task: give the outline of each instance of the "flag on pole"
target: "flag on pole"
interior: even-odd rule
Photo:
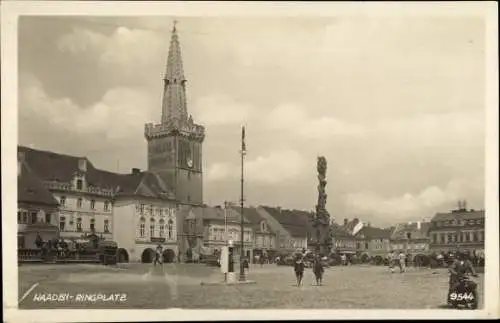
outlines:
[[[245,136],[245,128],[243,125],[242,130],[242,151],[244,152],[246,151]]]

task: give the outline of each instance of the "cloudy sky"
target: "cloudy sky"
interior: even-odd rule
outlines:
[[[323,154],[328,160],[328,210],[337,221],[356,216],[381,226],[394,222],[430,218],[436,212],[454,208],[458,198],[467,199],[469,208],[484,208],[484,191],[485,45],[483,20],[474,18],[342,18],[177,18],[185,71],[188,82],[188,109],[195,121],[206,126],[204,153],[205,202],[214,205],[239,198],[239,154],[240,126],[245,123],[247,130],[246,196],[247,203],[312,210],[317,199],[316,157]],[[19,144],[64,153],[88,156],[96,167],[128,173],[132,167],[146,168],[146,142],[143,135],[144,122],[159,122],[161,114],[162,83],[173,18],[21,17],[19,27]]]

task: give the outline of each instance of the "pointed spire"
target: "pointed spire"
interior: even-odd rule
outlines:
[[[164,78],[164,90],[162,108],[162,123],[164,123],[171,119],[176,119],[186,121],[188,116],[187,111],[186,92],[185,85],[186,81],[184,73],[179,38],[177,32],[177,21],[174,21],[167,62],[166,71]]]

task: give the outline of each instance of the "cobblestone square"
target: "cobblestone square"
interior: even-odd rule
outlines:
[[[248,274],[249,279],[256,281],[256,285],[218,286],[202,286],[201,282],[221,281],[223,277],[218,268],[195,264],[167,264],[162,268],[144,264],[133,264],[119,267],[105,267],[90,265],[24,265],[19,268],[19,299],[32,288],[20,303],[20,309],[75,308],[114,308],[155,309],[168,308],[205,309],[381,309],[429,309],[446,308],[446,296],[448,284],[448,275],[446,270],[412,269],[405,273],[390,273],[387,267],[379,266],[366,266],[332,267],[325,269],[324,286],[313,286],[313,273],[308,269],[304,276],[304,285],[297,288],[292,267],[271,265],[259,266],[252,266]],[[43,295],[65,294],[69,296],[82,295],[95,295],[100,293],[106,295],[118,294],[127,296],[123,301],[110,300],[93,302],[91,298],[81,301],[66,299],[62,301],[43,301]],[[479,295],[483,295],[484,274],[477,278]],[[484,301],[480,298],[480,309]]]

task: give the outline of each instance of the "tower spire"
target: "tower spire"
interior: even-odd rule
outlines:
[[[173,24],[172,34],[169,49],[166,70],[164,78],[164,89],[162,107],[162,123],[166,123],[169,119],[176,119],[180,121],[184,121],[188,119],[186,96],[186,91],[185,87],[186,81],[184,73],[179,38],[177,32],[177,23],[176,19]]]

